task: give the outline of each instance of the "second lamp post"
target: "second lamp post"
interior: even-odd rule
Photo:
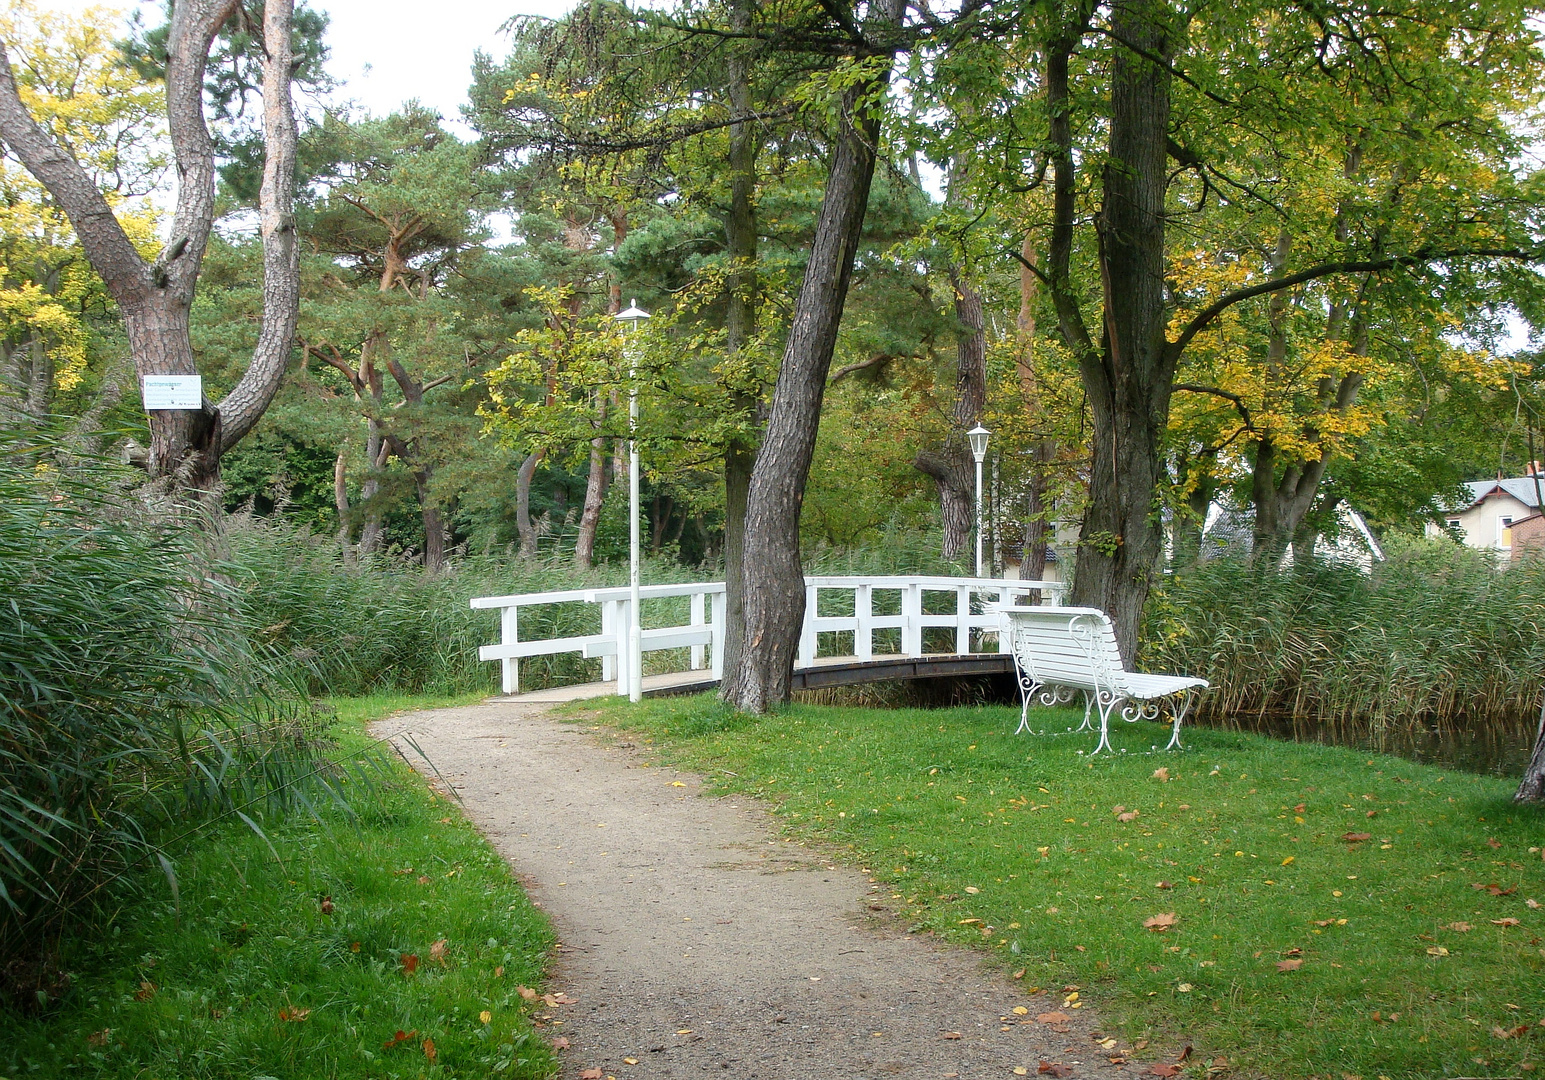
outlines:
[[[630,571],[630,616],[628,629],[626,674],[628,679],[628,695],[631,702],[641,702],[642,690],[640,583],[640,460],[636,438],[639,414],[637,382],[637,344],[629,340],[624,349],[628,360],[630,389],[629,395]],[[640,323],[651,317],[632,300],[628,308],[614,317],[625,327],[630,338],[637,330]],[[978,486],[980,490],[980,465],[978,465]]]
[[[986,428],[979,424],[966,433],[975,464],[975,573],[977,578],[983,577],[983,530],[982,526],[983,464],[987,449],[990,433]]]

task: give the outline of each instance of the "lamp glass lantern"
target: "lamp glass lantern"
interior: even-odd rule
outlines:
[[[979,424],[966,433],[969,445],[974,458],[978,464],[982,463],[985,457],[991,432]]]
[[[630,612],[627,639],[626,670],[619,673],[619,684],[626,677],[626,691],[631,702],[639,702],[642,696],[640,564],[640,460],[636,438],[639,414],[637,383],[637,351],[635,347],[625,346],[629,369],[629,407],[630,573]],[[630,337],[650,315],[631,300],[629,307],[614,317]]]
[[[965,433],[975,462],[975,573],[978,578],[983,577],[983,540],[982,517],[983,465],[991,432],[980,424]]]

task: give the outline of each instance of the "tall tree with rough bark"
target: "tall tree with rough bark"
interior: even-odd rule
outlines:
[[[985,178],[989,200],[1004,188],[1052,189],[1046,216],[1026,223],[1046,238],[1044,265],[1023,255],[1019,236],[1005,237],[1000,250],[1041,280],[1060,339],[1078,361],[1093,423],[1089,489],[1072,598],[1111,612],[1124,655],[1134,654],[1142,610],[1161,556],[1161,502],[1169,409],[1182,357],[1227,312],[1314,281],[1352,281],[1373,274],[1387,287],[1444,296],[1456,285],[1519,283],[1538,256],[1539,201],[1518,177],[1522,142],[1505,121],[1510,108],[1534,99],[1541,81],[1541,55],[1521,5],[1488,2],[1460,21],[1442,4],[1405,0],[1393,10],[1334,4],[1315,11],[1244,5],[1202,20],[1163,0],[1118,0],[1107,7],[1079,3],[1028,10],[1026,19],[1003,25],[1019,52],[982,44],[983,53],[1029,58],[1002,78],[1031,91],[980,121],[975,100],[950,114],[986,148],[979,159],[1007,165]],[[1348,180],[1291,190],[1291,181],[1345,157],[1349,147],[1399,166],[1395,200]],[[1177,288],[1174,264],[1200,243],[1259,268],[1249,280],[1220,290]],[[1231,238],[1217,225],[1220,206],[1292,233],[1292,258],[1275,272],[1256,246]],[[1340,212],[1348,225],[1340,234],[1326,223]]]
[[[748,490],[743,575],[744,625],[739,663],[725,674],[722,698],[746,712],[761,713],[788,699],[793,665],[804,614],[805,592],[799,541],[800,510],[818,428],[821,404],[876,166],[885,97],[905,15],[903,0],[885,0],[864,10],[832,5],[836,29],[853,54],[836,92],[834,145],[824,196],[802,286],[795,305],[764,434]]]
[[[125,321],[131,355],[138,375],[198,374],[189,336],[189,314],[215,211],[215,157],[205,114],[205,73],[210,50],[224,25],[246,15],[237,0],[179,0],[173,5],[166,41],[165,79],[168,127],[178,178],[178,192],[167,243],[153,259],[142,255],[92,177],[64,144],[42,127],[23,102],[4,42],[0,42],[0,138],[49,192],[68,217],[85,252]],[[293,180],[297,135],[291,99],[293,0],[268,0],[262,14],[264,167],[257,215],[265,249],[263,329],[244,375],[217,404],[206,400],[198,410],[152,411],[148,466],[152,478],[187,489],[206,490],[218,483],[220,456],[250,431],[274,396],[290,358],[298,305],[298,270],[293,203]]]

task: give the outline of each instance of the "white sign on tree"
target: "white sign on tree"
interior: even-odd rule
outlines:
[[[143,404],[146,411],[163,410],[197,410],[202,408],[202,380],[200,375],[147,375],[142,378],[142,388]]]

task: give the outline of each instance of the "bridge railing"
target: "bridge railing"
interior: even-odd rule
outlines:
[[[972,632],[997,631],[1000,620],[989,605],[1014,604],[1018,598],[1036,592],[1044,603],[1059,604],[1067,586],[1057,582],[915,576],[851,577],[821,576],[806,578],[806,613],[795,667],[808,668],[817,662],[820,633],[852,632],[854,660],[872,660],[879,656],[924,657],[928,629],[952,630],[953,653],[972,653]],[[628,587],[472,598],[471,608],[500,611],[500,642],[479,648],[480,660],[501,662],[503,693],[519,693],[519,658],[571,653],[601,660],[603,682],[616,680],[621,694],[627,694],[629,657],[626,643],[635,616]],[[688,623],[641,630],[643,652],[687,648],[690,670],[704,670],[715,680],[722,677],[725,618],[725,585],[721,582],[643,586],[639,600],[688,597]],[[600,633],[530,640],[520,638],[520,608],[579,602],[600,605]],[[876,653],[875,631],[899,630],[899,652]],[[830,611],[832,593],[851,593],[851,614],[820,615],[823,605]],[[899,592],[899,610],[876,614],[876,592]],[[953,594],[949,612],[930,611],[929,594]],[[1007,637],[1000,634],[994,648],[975,651],[1009,652]]]

